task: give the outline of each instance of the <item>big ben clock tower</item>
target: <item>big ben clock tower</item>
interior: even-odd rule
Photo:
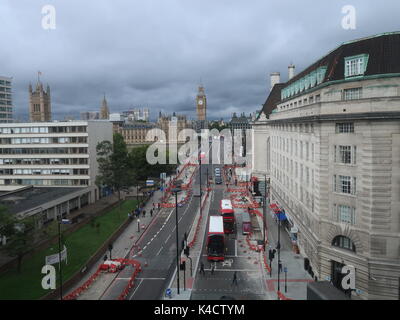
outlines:
[[[201,85],[200,85],[198,91],[199,89],[196,99],[197,113],[197,117],[199,121],[205,121],[206,119],[206,115],[207,101],[206,96],[204,91],[204,87]]]

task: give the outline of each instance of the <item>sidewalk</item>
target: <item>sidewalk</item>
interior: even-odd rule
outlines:
[[[280,272],[280,291],[288,298],[295,300],[307,300],[307,284],[313,281],[312,277],[305,271],[303,266],[304,260],[300,254],[295,254],[292,249],[292,244],[289,235],[283,226],[281,226],[280,235],[281,250],[280,251],[280,260],[282,261],[283,271],[286,266],[287,270],[287,292],[285,289],[285,272]],[[274,213],[268,207],[266,210],[266,220],[268,245],[265,253],[268,260],[268,252],[270,248],[276,248],[278,240],[278,224],[273,217]],[[276,294],[278,287],[278,255],[276,252],[272,265],[272,277],[266,272],[266,280],[268,291]],[[262,226],[262,218],[257,215],[260,226]],[[260,212],[262,212],[262,208],[259,208]]]

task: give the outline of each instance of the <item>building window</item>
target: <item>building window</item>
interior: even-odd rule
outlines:
[[[352,240],[347,237],[343,236],[338,236],[334,238],[332,242],[332,246],[338,247],[343,249],[350,250],[354,252],[356,252],[356,248]]]
[[[340,176],[335,175],[333,176],[334,192],[337,192],[345,194],[355,195],[356,193],[356,178],[354,177],[346,176],[338,175]]]
[[[343,92],[343,100],[352,100],[361,99],[362,97],[362,88],[360,87],[361,88],[357,88],[345,89]]]
[[[350,57],[345,58],[345,75],[346,79],[348,77],[364,75],[365,72],[367,68],[368,61],[369,55],[365,54],[366,55],[362,55]]]
[[[336,123],[336,133],[354,133],[354,123]]]
[[[353,225],[355,224],[355,208],[345,205],[335,205],[335,208],[337,208],[336,217],[337,222],[346,223]]]
[[[356,146],[335,146],[334,148],[335,152],[334,156],[335,160],[335,163],[346,164],[356,164]]]

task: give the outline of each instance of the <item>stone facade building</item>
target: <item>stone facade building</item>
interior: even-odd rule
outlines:
[[[298,245],[310,273],[320,280],[329,280],[339,288],[343,276],[340,272],[343,266],[350,265],[355,268],[355,290],[352,294],[355,299],[399,299],[400,269],[400,120],[400,33],[388,33],[342,44],[297,75],[289,67],[289,81],[285,83],[273,79],[274,84],[260,116],[253,124],[253,174],[263,180],[265,174],[270,180],[270,202],[275,203],[286,212],[289,233],[294,243]]]
[[[152,143],[154,141],[148,141],[146,138],[149,131],[156,128],[156,124],[152,123],[146,123],[136,122],[138,123],[132,122],[134,123],[129,123],[125,124],[125,123],[118,125],[114,124],[113,129],[114,127],[114,132],[120,133],[123,137],[126,144],[130,146],[135,145],[143,145]]]
[[[34,92],[31,85],[29,85],[29,98],[30,106],[29,104],[30,117],[30,121],[35,122],[47,122],[51,121],[52,116],[51,109],[51,99],[50,88],[48,84],[45,92],[44,88],[42,83],[38,80],[35,91]]]
[[[110,115],[110,111],[109,110],[107,101],[105,96],[105,94],[102,103],[102,105],[100,109],[100,119],[103,120],[108,120]]]
[[[190,123],[187,119],[185,115],[178,115],[174,113],[172,116],[159,113],[158,126],[165,134],[168,143],[175,143],[182,144],[186,142],[186,138],[179,138],[179,133],[184,129],[190,128]],[[170,129],[175,129],[173,130],[177,133],[177,137],[170,137]]]

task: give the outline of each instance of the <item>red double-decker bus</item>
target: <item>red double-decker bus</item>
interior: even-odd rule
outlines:
[[[208,233],[207,238],[207,250],[208,260],[213,261],[223,261],[225,252],[225,239],[223,223],[223,218],[220,216],[210,216]]]
[[[222,199],[224,200],[221,200],[221,206],[220,211],[223,218],[224,228],[224,232],[227,234],[231,234],[235,232],[235,218],[234,211],[231,200],[226,199]]]

